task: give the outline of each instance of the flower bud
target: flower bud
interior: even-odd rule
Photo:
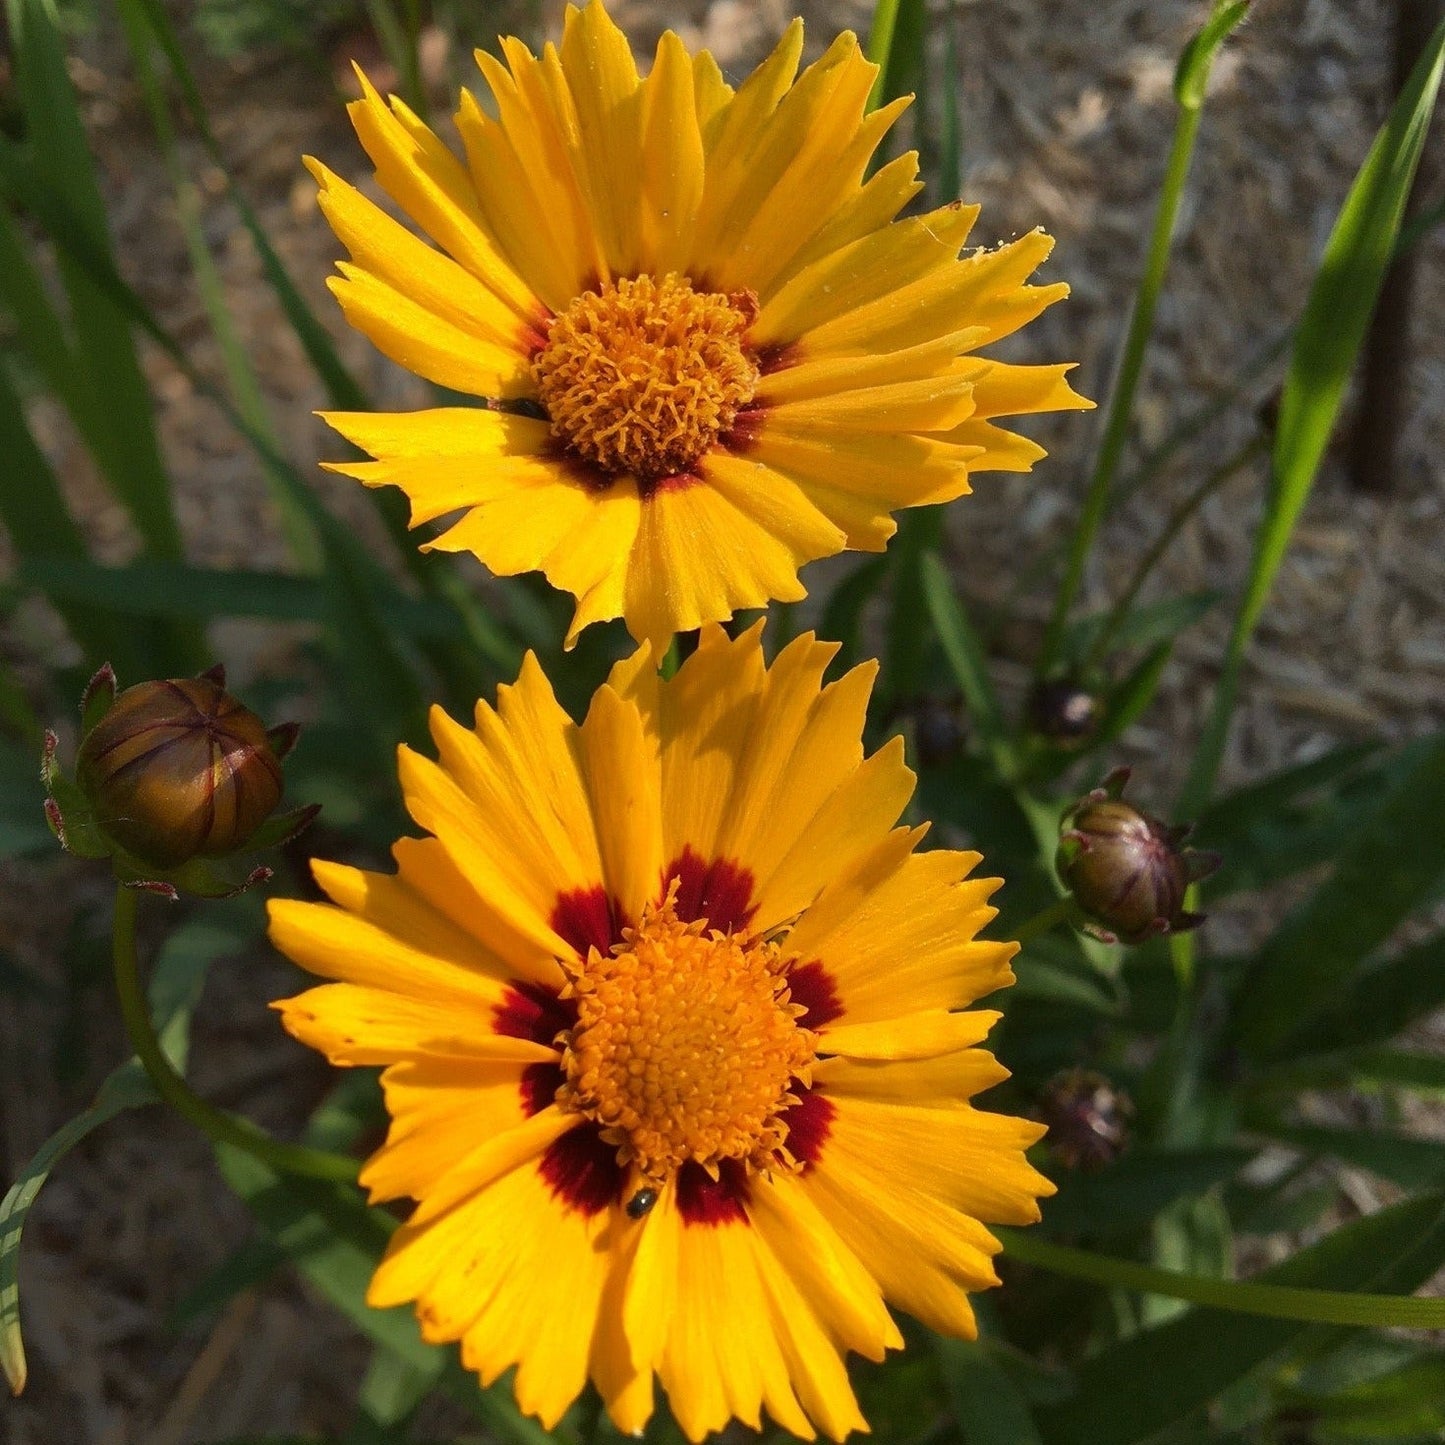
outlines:
[[[54,734],[48,737],[43,770],[51,792],[46,812],[63,845],[85,856],[110,856],[122,881],[174,895],[181,889],[212,896],[234,891],[237,883],[214,871],[208,860],[227,858],[244,849],[272,846],[294,835],[312,819],[314,807],[272,818],[283,791],[281,759],[295,742],[295,726],[270,729],[225,690],[223,669],[216,668],[197,678],[142,682],[117,694],[114,676],[107,666],[94,677],[82,703],[82,734],[74,782],[65,778],[56,763]],[[269,876],[269,870],[259,869],[238,886]]]
[[[1212,873],[1221,861],[1218,855],[1181,846],[1193,825],[1171,826],[1121,800],[1128,769],[1120,769],[1066,814],[1057,860],[1058,871],[1082,910],[1093,920],[1095,933],[1109,942],[1139,943],[1155,935],[1190,930],[1203,921],[1203,915],[1187,912],[1183,906],[1188,885]]]
[[[218,857],[238,850],[279,804],[283,786],[281,770],[261,720],[212,681],[204,677],[141,683],[125,690],[82,743],[77,760],[77,782],[91,800],[98,828],[137,858],[165,869],[197,856]]]
[[[1048,1128],[1048,1147],[1066,1169],[1098,1170],[1118,1157],[1126,1148],[1134,1112],[1132,1101],[1103,1074],[1082,1068],[1073,1068],[1053,1078],[1045,1088],[1039,1104],[1039,1115]]]
[[[1098,725],[1100,710],[1098,700],[1095,695],[1069,679],[1055,679],[1038,683],[1030,694],[1026,706],[1026,718],[1030,730],[1058,748],[1069,750],[1080,747],[1092,736]]]
[[[915,708],[913,718],[914,737],[919,763],[926,768],[940,767],[954,760],[962,750],[964,733],[957,705],[944,699],[930,696],[920,700]]]

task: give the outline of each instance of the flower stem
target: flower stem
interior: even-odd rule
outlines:
[[[132,1047],[160,1097],[212,1139],[246,1151],[277,1171],[336,1181],[356,1182],[358,1161],[335,1154],[274,1140],[256,1125],[219,1110],[197,1096],[167,1058],[154,1030],[139,979],[135,931],[139,894],[132,888],[117,886],[113,928],[114,975],[124,1023]]]
[[[1084,920],[1082,912],[1071,895],[1059,899],[1012,931],[1013,940],[1020,944],[1051,931],[1060,924],[1079,926]]]
[[[1196,488],[1174,510],[1160,534],[1139,562],[1127,586],[1105,620],[1090,649],[1082,670],[1086,674],[1107,655],[1109,646],[1128,616],[1146,580],[1188,521],[1213,492],[1267,450],[1267,439],[1262,435],[1256,435],[1230,458],[1206,475]]]
[[[1111,489],[1127,440],[1135,396],[1168,263],[1174,230],[1203,109],[1181,105],[1153,226],[1146,262],[1137,291],[1119,367],[1110,397],[1103,435],[1078,525],[1072,536],[1065,573],[1058,590],[1038,666],[1039,675],[1044,675],[1057,660],[1070,610],[1080,588],[1089,553],[1108,504]]]

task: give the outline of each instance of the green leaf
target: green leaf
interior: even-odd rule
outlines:
[[[340,410],[366,410],[371,406],[364,392],[344,366],[328,334],[294,284],[259,221],[253,208],[230,174],[225,158],[210,124],[209,115],[170,20],[159,0],[138,0],[143,16],[171,69],[188,116],[208,156],[223,177],[228,200],[233,204],[257,251],[265,278],[273,289],[310,362],[325,385],[331,406]]]
[[[1161,1326],[1139,1332],[1085,1360],[1078,1371],[1079,1391],[1067,1400],[1037,1412],[1046,1445],[1135,1445],[1181,1423],[1221,1392],[1308,1337],[1312,1328],[1300,1319],[1251,1318],[1232,1313],[1251,1290],[1268,1290],[1265,1300],[1304,1306],[1317,1319],[1335,1311],[1377,1323],[1427,1320],[1445,1313],[1443,1301],[1338,1292],[1359,1290],[1406,1291],[1420,1287],[1445,1262],[1445,1196],[1431,1192],[1350,1223],[1259,1276],[1257,1284],[1201,1279],[1199,1292],[1227,1308],[1196,1309]],[[1101,1266],[1087,1274],[1070,1259],[1070,1272],[1122,1288],[1149,1288],[1147,1277],[1167,1272],[1086,1255]],[[1005,1250],[1015,1253],[1012,1233]],[[1030,1254],[1042,1246],[1031,1241]]]
[[[1201,591],[1181,595],[1133,609],[1113,633],[1112,650],[1153,649],[1161,643],[1173,640],[1200,621],[1219,601],[1222,594],[1216,591]],[[1111,613],[1106,609],[1072,622],[1064,634],[1061,655],[1064,660],[1077,664],[1090,654]]]
[[[504,1389],[479,1390],[472,1379],[447,1369],[452,1354],[422,1340],[413,1311],[403,1308],[373,1309],[364,1302],[367,1286],[396,1223],[392,1216],[366,1206],[352,1188],[292,1177],[283,1178],[254,1157],[223,1145],[216,1150],[222,1174],[264,1229],[286,1253],[314,1290],[341,1311],[367,1338],[419,1372],[439,1381],[500,1435],[522,1445],[552,1445],[559,1432],[549,1433],[520,1413]]]
[[[939,1336],[933,1341],[941,1373],[949,1393],[953,1417],[964,1445],[1042,1445],[1029,1406],[1006,1371],[994,1361],[984,1341],[955,1340]]]
[[[1375,961],[1359,971],[1291,1041],[1292,1052],[1302,1054],[1341,1050],[1384,1042],[1415,1022],[1445,1005],[1445,932],[1384,961]]]
[[[130,333],[128,319],[93,282],[84,268],[74,265],[58,235],[60,274],[69,298],[76,340],[73,356],[79,372],[76,388],[94,397],[105,397],[105,405],[90,410],[88,437],[105,472],[152,552],[179,559],[181,542],[152,420],[150,397]],[[27,134],[38,169],[52,187],[63,190],[70,215],[84,229],[89,247],[110,254],[105,210],[74,92],[68,77],[58,17],[49,0],[6,0]]]
[[[876,595],[886,579],[888,566],[886,556],[868,559],[848,572],[834,587],[824,607],[819,627],[819,637],[840,642],[841,650],[838,662],[846,668],[859,660],[861,650],[860,637],[863,612],[869,601]]]
[[[1000,775],[1007,778],[1013,774],[1014,762],[1000,708],[987,667],[981,644],[958,600],[943,564],[934,552],[922,557],[920,575],[923,597],[947,662],[964,697],[971,721],[988,750]]]
[[[1249,8],[1249,0],[1235,0],[1235,3],[1217,5],[1215,12],[1184,49],[1177,67],[1174,83],[1175,96],[1180,106],[1189,110],[1198,110],[1203,105],[1208,78],[1217,49],[1244,18]]]
[[[1327,243],[1296,334],[1280,407],[1266,510],[1257,536],[1249,580],[1235,623],[1213,707],[1191,769],[1180,810],[1188,815],[1207,801],[1223,751],[1248,642],[1265,607],[1299,515],[1311,491],[1338,414],[1343,394],[1395,249],[1406,204],[1435,105],[1445,59],[1445,26],[1443,22],[1427,43],[1357,175]]]
[[[1143,715],[1157,692],[1165,668],[1172,654],[1174,645],[1172,641],[1165,641],[1158,644],[1141,659],[1109,694],[1105,713],[1095,737],[1089,743],[1090,751],[1106,746],[1116,740]]]
[[[1209,896],[1216,898],[1233,891],[1258,889],[1332,857],[1344,839],[1345,817],[1357,818],[1377,805],[1385,780],[1405,762],[1402,749],[1384,755],[1378,742],[1345,745],[1308,762],[1291,767],[1216,799],[1199,819],[1192,841],[1224,855],[1222,870],[1209,882]]]
[[[1072,1172],[1057,1180],[1059,1193],[1043,1205],[1043,1228],[1049,1235],[1082,1234],[1101,1237],[1132,1232],[1144,1226],[1177,1201],[1197,1196],[1233,1177],[1257,1152],[1244,1147],[1220,1147],[1189,1149],[1168,1149],[1140,1146],[1096,1173]]]
[[[172,562],[140,562],[114,567],[69,558],[35,557],[22,562],[20,575],[58,601],[80,603],[129,616],[210,620],[215,617],[246,616],[282,621],[323,621],[327,615],[328,599],[324,581],[288,573],[206,569]],[[441,637],[458,640],[464,633],[453,611],[435,602],[416,600],[396,590],[378,588],[378,600],[398,629],[416,638]]]
[[[0,1203],[0,1365],[16,1395],[25,1387],[27,1368],[20,1322],[18,1260],[25,1222],[35,1199],[57,1162],[89,1134],[124,1110],[155,1102],[156,1093],[138,1060],[131,1059],[108,1075],[91,1106],[59,1129],[26,1165]],[[238,916],[222,910],[177,928],[158,954],[150,988],[151,1008],[165,1053],[179,1069],[184,1067],[190,1013],[198,999],[208,965],[222,951],[235,945],[235,929],[226,920]]]
[[[1435,1187],[1445,1183],[1445,1149],[1439,1141],[1381,1129],[1361,1130],[1304,1124],[1285,1124],[1250,1119],[1249,1128],[1279,1142],[1315,1155],[1326,1155],[1395,1183],[1408,1190]]]
[[[1285,1391],[1282,1403],[1304,1408],[1312,1419],[1316,1437],[1322,1441],[1374,1441],[1406,1438],[1427,1441],[1445,1439],[1445,1354],[1423,1354],[1389,1372],[1326,1395],[1300,1391]]]
[[[1234,1025],[1240,1045],[1257,1059],[1275,1054],[1312,1018],[1318,1016],[1358,972],[1362,961],[1391,936],[1398,925],[1428,898],[1445,869],[1445,830],[1439,823],[1445,812],[1445,736],[1443,732],[1422,745],[1413,767],[1397,780],[1374,812],[1350,833],[1333,875],[1275,931],[1256,956],[1236,1001]]]

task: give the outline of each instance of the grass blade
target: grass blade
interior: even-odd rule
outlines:
[[[1251,568],[1211,710],[1178,810],[1185,815],[1197,812],[1209,797],[1223,752],[1247,646],[1267,602],[1298,517],[1312,489],[1339,410],[1344,391],[1399,238],[1404,211],[1426,137],[1445,66],[1445,27],[1444,23],[1431,38],[1356,177],[1328,241],[1297,332],[1282,398],[1272,462],[1271,486]]]

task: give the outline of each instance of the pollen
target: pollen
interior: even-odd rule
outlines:
[[[670,273],[659,280],[647,275],[611,282],[579,296],[551,322],[546,343],[532,359],[532,373],[555,438],[570,454],[609,475],[630,474],[645,486],[690,471],[753,397],[761,373],[743,338],[757,312],[757,299],[749,292],[732,295],[695,290],[686,278]]]
[[[579,1015],[564,1048],[565,1083],[558,1095],[559,1104],[585,1113],[602,1127],[604,1139],[618,1148],[619,1162],[651,1181],[662,1181],[690,1160],[715,1173],[721,1161],[734,1158],[757,1167],[788,1166],[782,1112],[794,1102],[793,1080],[807,1083],[815,1054],[815,1036],[796,1022],[802,1009],[790,1001],[785,975],[789,960],[775,943],[745,941],[695,922],[680,922],[670,899],[648,912],[608,956],[594,950],[571,984]]]

